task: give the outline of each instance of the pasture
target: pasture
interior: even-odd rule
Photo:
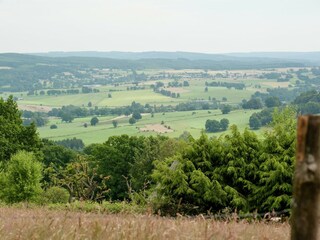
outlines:
[[[220,121],[223,118],[227,118],[230,122],[230,126],[235,123],[242,132],[248,125],[249,118],[253,112],[258,110],[239,110],[231,111],[229,114],[223,115],[220,110],[200,110],[198,111],[173,112],[161,113],[155,113],[153,118],[150,114],[144,114],[140,120],[135,124],[132,125],[128,123],[129,117],[123,116],[115,116],[99,117],[99,123],[95,126],[90,126],[90,121],[91,117],[75,119],[72,123],[62,123],[60,119],[52,118],[47,126],[39,127],[38,131],[41,137],[53,140],[58,140],[75,137],[83,140],[85,144],[100,143],[106,141],[108,137],[116,135],[127,134],[131,136],[137,136],[156,135],[160,133],[151,130],[147,131],[141,131],[140,128],[146,128],[146,125],[157,124],[161,124],[163,121],[163,125],[169,127],[173,132],[163,133],[160,134],[171,137],[178,137],[185,131],[190,132],[195,139],[200,136],[201,132],[205,127],[205,123],[207,119],[216,120]],[[207,134],[210,136],[217,136],[230,132],[225,130],[225,132],[211,133]],[[118,127],[114,129],[112,122],[115,118],[118,122]],[[56,129],[50,129],[50,124],[55,124],[59,127]],[[264,130],[258,130],[257,134],[261,134]],[[87,128],[83,127],[84,123],[88,124]]]
[[[223,97],[227,98],[227,103],[234,104],[240,103],[244,99],[249,99],[252,94],[257,90],[250,88],[243,90],[229,89],[222,87],[209,87],[207,92],[204,91],[205,85],[203,81],[199,83],[190,82],[193,84],[188,87],[178,89],[180,92],[180,98],[173,98],[156,93],[152,89],[148,88],[141,90],[124,90],[122,86],[117,87],[113,87],[111,92],[102,88],[99,93],[76,94],[70,95],[48,96],[49,95],[27,96],[24,94],[23,99],[18,101],[18,104],[23,105],[48,106],[53,107],[61,107],[65,105],[87,106],[90,101],[93,106],[104,107],[116,107],[129,105],[134,101],[142,104],[159,105],[175,105],[181,102],[191,101],[199,99],[208,100],[209,98],[214,98],[221,101]],[[176,88],[165,88],[168,90],[174,92],[178,92]],[[110,99],[107,94],[112,94]]]
[[[184,103],[194,101],[206,101],[214,99],[222,103],[237,106],[241,103],[243,99],[249,99],[256,91],[265,92],[267,88],[288,87],[289,82],[277,82],[277,80],[257,78],[259,74],[267,71],[265,70],[221,71],[210,71],[208,77],[199,77],[199,74],[204,74],[203,70],[151,70],[139,71],[140,74],[144,73],[150,76],[161,76],[159,80],[140,81],[137,85],[132,82],[121,82],[117,84],[111,83],[104,85],[91,85],[100,90],[96,93],[84,93],[68,95],[39,95],[39,91],[34,95],[29,95],[25,92],[18,92],[14,94],[20,109],[35,111],[48,111],[54,107],[58,108],[68,105],[73,105],[86,108],[91,101],[92,107],[106,107],[111,108],[115,107],[128,106],[134,101],[143,105],[148,104],[152,106],[170,105],[174,106],[180,103]],[[76,137],[82,139],[86,144],[104,142],[109,136],[125,134],[140,136],[162,134],[169,137],[179,137],[184,131],[188,131],[196,138],[200,136],[201,132],[205,127],[205,123],[207,119],[212,119],[219,120],[226,117],[230,122],[230,126],[235,123],[241,131],[248,126],[249,118],[253,112],[257,112],[257,110],[236,110],[226,115],[222,115],[220,110],[181,112],[156,113],[152,118],[151,114],[143,115],[143,118],[134,125],[130,125],[127,117],[110,116],[104,117],[99,117],[100,123],[96,126],[90,126],[90,118],[80,118],[76,119],[71,123],[62,123],[60,119],[49,119],[49,123],[43,127],[37,127],[41,137],[57,140]],[[214,82],[244,83],[246,88],[242,90],[238,90],[233,88],[229,89],[225,87],[208,87],[207,92],[205,82]],[[180,98],[172,98],[153,91],[151,85],[159,81],[164,82],[166,90],[180,94]],[[176,81],[172,78],[168,79],[166,74],[173,74],[178,78],[178,82],[188,81],[189,86],[179,87],[169,87],[168,84]],[[113,127],[112,121],[117,117],[118,125],[117,129]],[[120,76],[129,73],[118,70],[113,71]],[[219,136],[229,131],[211,134],[207,134],[210,136]],[[136,86],[143,87],[146,89],[132,90],[129,89]],[[50,129],[50,124],[56,124],[59,129]],[[6,97],[11,93],[5,92],[0,94],[0,97]],[[212,77],[218,73],[225,75],[222,77]],[[260,130],[255,132],[260,136],[264,130]],[[163,121],[163,127],[161,131],[159,126]],[[286,72],[288,69],[280,69],[279,71]],[[85,122],[89,125],[86,129],[84,126]],[[248,77],[242,77],[245,73]]]
[[[90,213],[50,210],[40,208],[32,209],[19,209],[3,207],[0,210],[0,236],[2,240],[27,239],[57,239],[61,240],[74,239],[95,239],[93,240],[105,239],[188,239],[192,240],[197,239],[253,239],[278,240],[289,239],[290,235],[290,227],[288,223],[281,223],[269,224],[262,222],[247,223],[246,221],[236,222],[217,221],[210,219],[206,219],[200,216],[193,218],[182,217],[172,218],[162,217],[151,215]]]
[[[111,92],[107,91],[102,91],[98,93],[76,94],[71,95],[49,96],[46,95],[42,96],[25,96],[24,99],[18,102],[19,104],[36,105],[40,105],[56,107],[61,107],[64,105],[87,106],[90,101],[93,106],[106,107],[114,107],[132,105],[130,104],[134,101],[144,104],[148,103],[151,104],[164,104],[168,105],[172,104],[183,100],[179,99],[175,99],[161,95],[162,94],[155,93],[150,89],[144,89],[146,90],[126,91],[115,91]],[[110,93],[112,97],[110,99],[107,95]]]

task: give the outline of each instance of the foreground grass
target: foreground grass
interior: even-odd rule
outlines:
[[[4,240],[19,239],[282,239],[289,239],[289,232],[290,228],[288,223],[278,224],[268,224],[260,222],[255,223],[239,222],[223,222],[212,220],[207,220],[202,217],[190,218],[184,217],[172,218],[168,218],[151,215],[129,214],[118,214],[90,213],[59,210],[50,210],[42,208],[29,209],[23,208],[0,207],[0,238]]]

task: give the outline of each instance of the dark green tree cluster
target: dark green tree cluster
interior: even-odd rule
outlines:
[[[217,81],[219,82],[214,81],[216,82],[206,82],[205,84],[206,86],[215,87],[225,87],[229,89],[233,88],[236,89],[241,90],[245,89],[245,84],[241,83],[237,83],[223,82],[221,82]]]
[[[268,125],[272,120],[272,116],[274,109],[275,108],[267,108],[257,113],[253,113],[250,117],[249,120],[249,124],[250,128],[255,129],[259,129],[260,127]]]
[[[220,107],[222,114],[228,114],[232,109],[233,108],[229,105],[225,104]]]
[[[104,144],[94,144],[85,148],[84,151],[92,160],[95,166],[98,166],[97,173],[104,176],[111,176],[107,183],[110,190],[108,197],[114,200],[122,200],[129,197],[129,193],[138,192],[150,186],[152,181],[151,178],[151,173],[153,169],[153,161],[157,159],[162,160],[176,153],[181,143],[179,141],[162,137],[130,137],[125,135],[110,137]]]
[[[260,109],[264,106],[263,105],[260,99],[258,98],[251,98],[249,101],[245,100],[242,101],[242,107],[245,109]]]
[[[320,112],[320,93],[316,90],[312,90],[300,94],[294,101],[293,104],[294,104],[298,107],[298,111],[302,114],[319,114]]]
[[[70,148],[71,149],[80,151],[81,150],[84,148],[84,142],[80,139],[78,139],[74,137],[75,138],[70,139],[66,139],[55,141],[56,144],[63,146],[67,148]]]
[[[205,124],[205,128],[206,132],[215,132],[224,131],[228,129],[229,124],[229,120],[225,118],[224,118],[219,121],[215,120],[212,120],[208,119]]]
[[[188,148],[181,153],[162,161],[155,161],[155,170],[152,176],[156,184],[153,202],[157,204],[156,207],[172,214],[177,212],[196,213],[209,211],[217,211],[227,207],[245,212],[256,210],[260,211],[281,210],[290,208],[292,189],[293,167],[295,156],[295,112],[290,109],[286,109],[280,113],[276,113],[273,123],[273,130],[267,133],[264,140],[259,140],[255,134],[246,129],[242,135],[235,126],[231,126],[231,134],[218,138],[209,139],[204,133],[198,140],[193,140]]]

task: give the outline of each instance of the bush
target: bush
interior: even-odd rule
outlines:
[[[54,124],[50,126],[50,129],[57,129],[59,127],[55,124]]]
[[[98,125],[99,119],[97,117],[93,117],[90,122],[91,126],[96,126],[97,123]]]
[[[70,196],[69,192],[65,189],[60,187],[55,186],[50,188],[44,193],[44,197],[46,201],[46,202],[51,203],[67,203],[69,200]]]
[[[38,196],[42,193],[40,182],[42,178],[42,166],[40,162],[38,162],[33,154],[25,151],[20,151],[12,156],[10,160],[5,168],[0,174],[0,183],[1,187],[0,192],[0,198],[8,203],[12,203],[26,201],[32,201],[36,200]]]
[[[136,119],[132,117],[129,119],[129,122],[131,125],[136,123]]]
[[[221,109],[222,114],[227,114],[231,111],[232,107],[229,105],[223,105]]]

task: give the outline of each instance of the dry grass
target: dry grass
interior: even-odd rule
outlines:
[[[290,83],[291,82],[262,82],[262,84],[273,87],[274,88],[280,87],[283,88],[288,88],[288,87]]]
[[[99,239],[194,239],[289,239],[289,227],[288,223],[276,224],[236,222],[222,222],[211,220],[206,220],[200,217],[194,218],[189,218],[181,217],[174,219],[148,215],[103,214],[63,211],[55,211],[38,208],[36,209],[21,209],[4,207],[0,209],[0,239],[4,240],[23,239]]]
[[[46,112],[46,113],[52,110],[52,107],[46,106],[29,105],[23,104],[19,104],[19,108],[20,110],[24,110],[36,112]]]
[[[166,126],[159,124],[148,124],[147,126],[146,124],[144,128],[142,128],[138,129],[142,132],[150,132],[165,133],[169,133],[174,131],[170,128],[169,128]]]

